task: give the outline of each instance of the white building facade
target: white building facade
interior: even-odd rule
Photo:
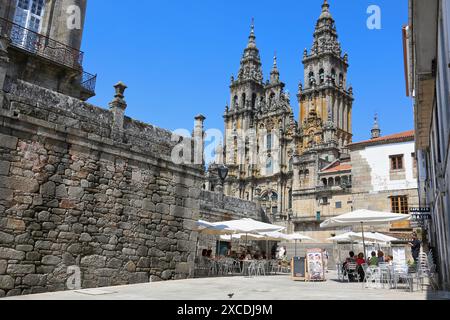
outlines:
[[[404,29],[405,66],[407,83],[407,92],[414,100],[415,125],[417,134],[416,148],[419,162],[419,180],[420,206],[431,210],[431,220],[429,224],[429,241],[437,263],[440,284],[443,289],[450,290],[450,196],[449,192],[450,170],[449,156],[450,152],[450,110],[449,106],[450,80],[450,0],[409,0],[410,11],[408,24]]]
[[[417,207],[419,203],[418,198],[417,165],[416,166],[414,130],[382,137],[374,138],[370,140],[348,145],[351,152],[353,182],[352,186],[353,200],[353,210],[361,209],[408,214],[411,207]],[[409,221],[390,225],[389,231],[409,233],[412,229]]]

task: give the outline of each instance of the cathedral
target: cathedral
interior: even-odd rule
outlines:
[[[317,231],[321,222],[329,216],[334,216],[352,209],[351,186],[351,169],[349,153],[347,146],[352,143],[352,111],[353,97],[352,88],[347,85],[348,55],[342,51],[333,17],[330,12],[330,4],[325,0],[315,28],[313,44],[309,52],[306,48],[303,55],[304,75],[304,84],[299,83],[297,97],[300,109],[298,121],[296,121],[288,93],[284,91],[285,85],[281,79],[275,55],[269,80],[264,81],[260,54],[256,42],[254,23],[252,23],[249,39],[241,60],[240,67],[237,77],[232,77],[230,87],[231,97],[224,114],[225,132],[224,146],[219,161],[229,167],[229,175],[224,185],[224,194],[247,200],[259,202],[272,222],[284,224],[291,230]],[[329,207],[330,199],[335,199],[333,208]]]

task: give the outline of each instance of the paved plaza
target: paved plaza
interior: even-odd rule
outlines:
[[[405,289],[371,289],[363,288],[362,284],[356,283],[341,283],[335,280],[336,276],[333,272],[328,275],[330,279],[326,282],[315,283],[295,282],[288,276],[254,277],[256,278],[240,277],[210,278],[160,282],[105,288],[70,291],[6,298],[16,300],[230,300],[228,294],[234,294],[233,300],[421,300],[450,299],[448,294],[423,291],[409,292]]]

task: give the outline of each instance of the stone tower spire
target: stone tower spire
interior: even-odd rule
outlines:
[[[371,135],[372,139],[380,138],[381,136],[381,130],[379,124],[378,118],[378,114],[375,114],[374,123],[374,125],[371,131]]]
[[[277,57],[276,52],[275,52],[273,60],[273,65],[272,70],[270,76],[270,83],[272,84],[276,84],[280,82],[280,75],[277,64]]]
[[[341,46],[339,42],[334,20],[330,12],[330,6],[326,0],[325,0],[322,6],[322,11],[320,16],[316,24],[314,35],[314,41],[311,54],[332,53],[340,57],[341,53]]]
[[[261,84],[263,80],[262,65],[259,50],[256,45],[256,40],[254,23],[254,19],[252,19],[251,30],[247,46],[245,50],[242,58],[238,77],[238,81],[253,80]]]
[[[324,0],[319,18],[318,18],[313,36],[313,44],[309,53],[306,48],[303,54],[304,74],[304,81],[305,85],[299,91],[298,98],[300,105],[300,123],[306,123],[312,110],[314,108],[318,118],[327,128],[334,130],[326,140],[336,142],[340,151],[344,152],[347,146],[352,140],[352,111],[353,97],[352,90],[347,85],[348,55],[343,53],[338,38],[335,22],[330,11],[330,6],[327,0]],[[313,128],[317,130],[323,130],[320,128]]]

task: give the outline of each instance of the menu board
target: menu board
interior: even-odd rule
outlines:
[[[300,281],[305,281],[306,279],[306,258],[302,257],[294,257],[292,260],[292,269],[291,267],[292,272],[292,276],[293,280]]]
[[[307,251],[307,255],[306,259],[307,263],[308,280],[311,281],[324,281],[326,280],[325,276],[324,259],[323,249],[310,249],[308,250]]]
[[[405,265],[407,264],[406,257],[406,251],[404,247],[393,247],[392,249],[394,261],[394,263],[401,265]]]

